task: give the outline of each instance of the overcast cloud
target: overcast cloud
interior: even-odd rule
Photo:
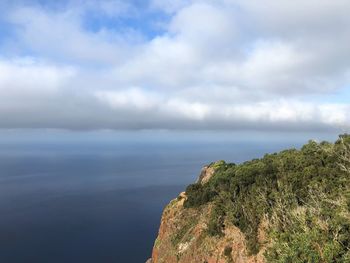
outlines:
[[[58,3],[54,1],[12,1],[0,3],[0,128],[122,129],[197,129],[299,131],[347,131],[350,123],[350,15],[350,2],[346,0],[277,0],[176,0],[130,1],[128,5],[123,1],[71,1]]]

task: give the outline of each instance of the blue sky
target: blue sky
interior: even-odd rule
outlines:
[[[263,2],[256,0],[169,0],[129,1],[109,0],[21,1],[0,2],[0,129],[11,129],[116,130],[172,130],[176,131],[205,130],[267,132],[341,132],[349,130],[350,110],[350,53],[347,48],[350,41],[350,19],[347,13],[350,5],[346,0],[307,1],[269,0]]]

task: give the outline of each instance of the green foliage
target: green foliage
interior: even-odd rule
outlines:
[[[233,259],[231,254],[232,252],[232,247],[228,246],[226,246],[224,250],[224,255],[227,259],[227,262],[233,262]]]
[[[226,246],[224,250],[224,254],[226,257],[230,257],[231,256],[232,248],[233,247],[228,246],[227,247]]]
[[[212,236],[217,236],[215,235],[222,236],[223,234],[224,224],[224,220],[226,212],[224,207],[223,207],[221,203],[219,203],[215,205],[212,210],[211,213],[208,226],[208,234]]]
[[[211,202],[213,206],[208,225],[208,234],[213,235],[223,235],[224,221],[229,220],[243,231],[247,238],[247,244],[252,254],[257,253],[260,245],[257,239],[257,234],[262,218],[267,218],[269,223],[268,234],[272,242],[267,251],[266,256],[269,262],[350,262],[350,160],[350,135],[340,135],[338,140],[334,143],[310,141],[299,150],[293,149],[273,154],[267,154],[262,158],[243,163],[239,165],[221,163],[215,167],[215,174],[205,185],[197,184],[190,185],[186,191],[188,197],[184,207],[196,207]]]
[[[186,189],[186,192],[188,196],[188,198],[184,204],[186,208],[189,207],[197,207],[210,201],[214,198],[217,193],[213,190],[210,189],[209,185],[194,184],[190,184]]]

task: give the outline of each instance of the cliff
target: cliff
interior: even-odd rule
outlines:
[[[153,247],[152,258],[147,262],[156,263],[166,262],[195,263],[214,263],[235,262],[239,263],[288,262],[350,262],[350,136],[343,135],[334,143],[310,141],[299,150],[292,149],[273,154],[267,154],[262,158],[236,165],[219,161],[204,167],[196,183],[191,185],[164,209],[158,235]]]

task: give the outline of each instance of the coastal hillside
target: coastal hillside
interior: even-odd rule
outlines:
[[[266,154],[262,159],[255,159],[238,165],[219,161],[204,167],[196,183],[192,184],[164,209],[158,236],[155,241],[151,259],[147,262],[158,263],[191,263],[257,262],[284,262],[350,262],[350,135],[341,135],[335,143],[310,141],[300,149],[290,149],[278,153]]]

